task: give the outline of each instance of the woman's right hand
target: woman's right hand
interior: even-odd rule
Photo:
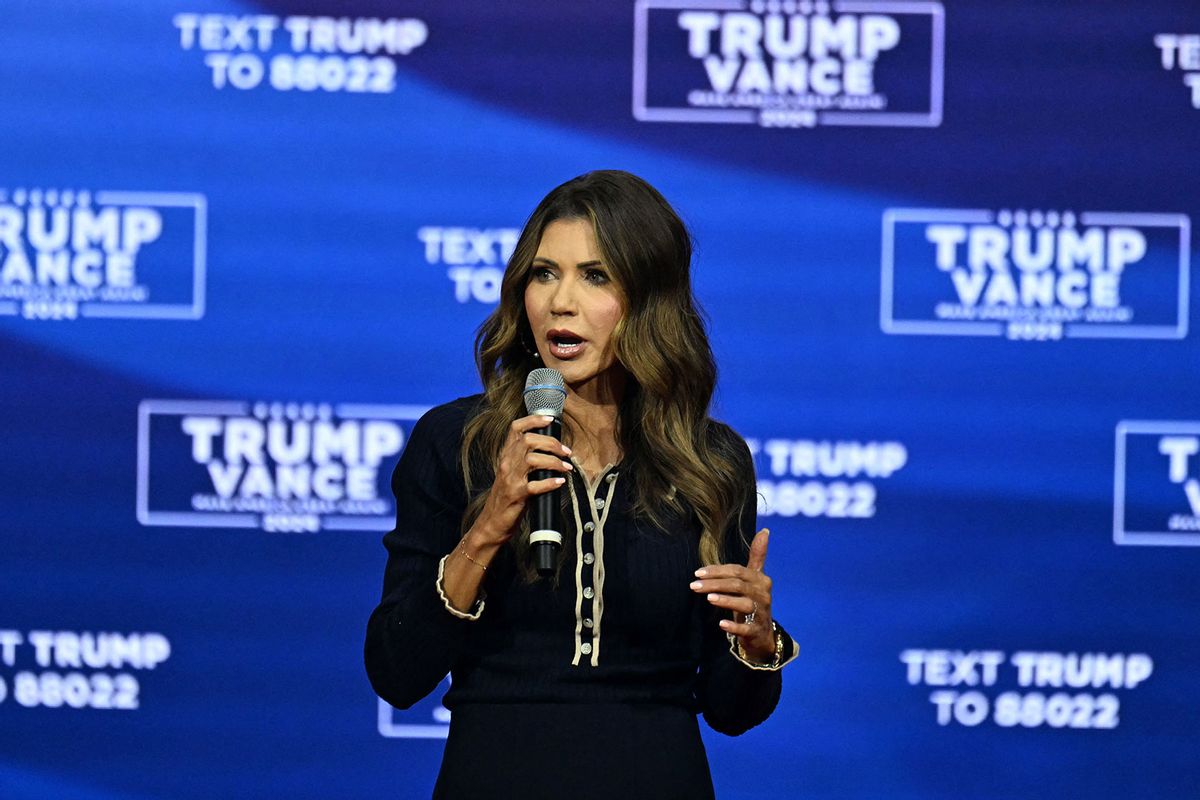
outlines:
[[[505,444],[501,451],[494,482],[475,527],[480,527],[497,545],[512,537],[529,498],[559,488],[567,479],[561,476],[537,481],[529,481],[529,473],[535,470],[544,469],[566,474],[574,469],[567,459],[572,451],[556,438],[532,432],[550,424],[553,418],[541,415],[531,415],[515,420],[512,424]]]

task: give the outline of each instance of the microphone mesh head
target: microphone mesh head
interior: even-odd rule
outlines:
[[[531,371],[528,375],[524,392],[524,401],[528,414],[546,414],[557,418],[561,418],[566,396],[565,383],[561,373],[552,368],[539,368]]]

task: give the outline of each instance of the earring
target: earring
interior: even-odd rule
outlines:
[[[530,345],[526,337],[523,334],[520,338],[520,343],[523,350],[535,360],[541,360],[540,354],[535,347]]]

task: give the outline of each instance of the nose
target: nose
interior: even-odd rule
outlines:
[[[570,316],[575,314],[577,307],[576,291],[577,291],[576,281],[573,277],[568,275],[555,283],[553,292],[551,296],[550,310],[553,315],[562,316]]]

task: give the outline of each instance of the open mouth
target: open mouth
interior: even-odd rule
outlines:
[[[583,347],[585,340],[571,332],[557,331],[551,331],[548,336],[552,353],[558,358],[568,358],[577,354]]]

